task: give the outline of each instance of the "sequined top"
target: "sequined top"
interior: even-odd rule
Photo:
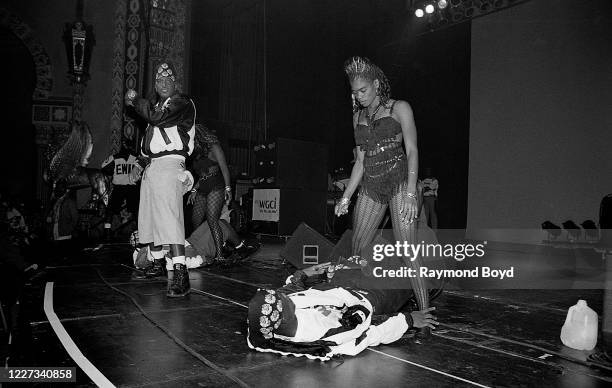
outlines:
[[[361,185],[361,192],[367,195],[374,200],[381,203],[387,203],[408,182],[409,174],[407,157],[402,146],[401,140],[397,141],[397,135],[402,133],[401,124],[391,116],[395,101],[389,111],[389,115],[374,120],[371,125],[357,123],[354,133],[356,145],[360,146],[361,150],[365,152],[364,161],[364,170]]]
[[[354,135],[356,145],[361,146],[362,151],[370,151],[388,142],[394,142],[397,135],[402,133],[402,129],[400,124],[393,117],[389,115],[374,120],[371,126],[359,123],[356,127]]]

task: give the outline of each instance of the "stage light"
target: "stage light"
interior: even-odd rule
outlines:
[[[432,14],[433,13],[435,8],[434,7],[432,4],[427,4],[425,8],[425,12],[428,14]]]
[[[438,0],[437,4],[438,6],[438,8],[443,9],[447,7],[447,4],[448,6],[447,0]]]
[[[419,8],[415,10],[415,16],[420,18],[424,16],[424,11],[421,9]]]

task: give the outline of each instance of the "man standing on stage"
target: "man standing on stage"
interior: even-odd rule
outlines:
[[[141,153],[149,162],[142,175],[138,221],[139,242],[150,244],[149,248],[154,260],[153,273],[159,275],[164,273],[165,263],[163,245],[168,244],[173,267],[173,276],[167,292],[167,297],[183,297],[189,293],[190,287],[185,257],[185,237],[183,203],[183,195],[193,187],[193,178],[185,166],[185,159],[193,152],[194,144],[196,112],[194,103],[188,96],[178,93],[176,89],[176,71],[169,62],[162,62],[155,70],[155,96],[151,99],[138,98],[135,90],[128,90],[125,97],[126,105],[134,107],[136,112],[148,123],[141,145]],[[136,169],[145,168],[140,163]]]

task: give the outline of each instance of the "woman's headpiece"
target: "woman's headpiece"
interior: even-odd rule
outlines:
[[[388,79],[382,70],[376,65],[370,61],[367,57],[353,56],[344,62],[344,70],[350,82],[356,79],[364,79],[370,81],[378,80],[379,84],[377,93],[381,100],[381,103],[386,104],[391,95],[390,86]],[[354,110],[360,109],[353,95],[352,99]]]
[[[354,56],[345,61],[344,70],[349,79],[351,80],[359,78],[364,78],[370,80],[376,79],[376,69],[379,69],[367,58],[358,56]]]

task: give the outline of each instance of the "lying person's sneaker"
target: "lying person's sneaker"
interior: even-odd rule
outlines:
[[[255,242],[248,242],[244,239],[237,247],[236,245],[235,252],[242,258],[240,259],[244,259],[250,256],[259,250],[261,246],[259,243]]]
[[[188,269],[192,269],[201,267],[204,263],[204,259],[199,255],[195,255],[197,256],[187,256],[185,257],[186,265]]]
[[[167,296],[172,298],[177,297],[184,297],[189,293],[190,289],[189,275],[187,269],[186,265],[177,263],[173,265],[173,276],[172,283],[168,291]]]

